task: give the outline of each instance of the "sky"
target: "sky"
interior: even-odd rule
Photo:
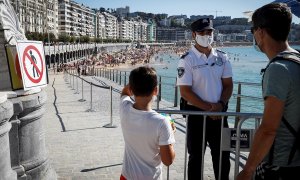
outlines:
[[[111,8],[115,9],[121,7],[130,6],[130,12],[134,12],[139,11],[148,13],[159,14],[164,13],[170,15],[186,15],[190,18],[190,15],[199,15],[230,16],[233,18],[247,17],[242,12],[249,11],[253,11],[258,8],[268,3],[272,2],[272,0],[205,0],[207,1],[201,0],[73,0],[76,2],[81,3],[92,8],[98,8],[102,7],[106,8]],[[300,23],[300,18],[293,16],[293,22]]]

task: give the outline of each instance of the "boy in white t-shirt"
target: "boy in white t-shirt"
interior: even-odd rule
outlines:
[[[122,91],[121,95],[120,112],[121,125],[125,144],[125,150],[122,171],[121,180],[162,180],[162,163],[167,166],[171,165],[175,157],[175,151],[174,153],[173,142],[175,144],[174,133],[171,124],[167,118],[153,110],[152,109],[152,98],[157,95],[158,90],[157,85],[157,76],[154,68],[143,66],[144,67],[139,67],[131,71],[129,78],[129,85],[126,85]],[[133,95],[135,100],[133,100],[129,97]]]

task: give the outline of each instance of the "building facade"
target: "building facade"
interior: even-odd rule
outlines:
[[[11,0],[11,3],[20,21],[21,25],[25,32],[30,32],[49,33],[53,33],[57,38],[58,32],[58,1],[56,0]]]
[[[156,41],[156,28],[157,26],[154,20],[153,19],[149,19],[147,25],[147,41],[152,42]]]
[[[105,35],[106,39],[117,39],[117,17],[114,16],[109,13],[105,12],[101,13],[104,15],[105,21]]]
[[[96,15],[92,9],[83,5],[70,0],[59,0],[58,3],[58,28],[60,33],[66,34],[72,36],[78,37],[81,36],[85,36],[94,37],[95,33],[95,27],[94,20]]]

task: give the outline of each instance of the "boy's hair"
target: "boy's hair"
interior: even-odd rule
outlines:
[[[256,10],[252,16],[253,28],[255,29],[260,28],[264,28],[273,39],[277,41],[287,41],[290,30],[292,20],[292,16],[290,8],[285,4],[283,3],[271,3],[266,5],[265,5],[260,8]]]
[[[157,78],[156,71],[154,68],[146,66],[142,66],[142,67],[135,68],[135,69],[131,71],[129,78],[129,85],[131,89],[133,94],[136,96],[150,96],[151,94],[154,90],[157,85]]]

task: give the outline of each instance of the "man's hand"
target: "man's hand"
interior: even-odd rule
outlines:
[[[171,126],[174,134],[176,131],[176,127],[175,122],[171,122]]]
[[[223,108],[223,107],[221,103],[211,103],[211,104],[212,107],[210,111],[213,112],[222,112]],[[220,116],[209,116],[210,118],[214,120],[219,120],[223,118]]]
[[[132,96],[132,94],[128,83],[125,87],[124,85],[123,91],[122,89],[121,97],[125,95],[130,96]]]
[[[236,180],[252,180],[253,174],[254,173],[247,172],[243,170],[238,174],[238,177],[237,175]]]

